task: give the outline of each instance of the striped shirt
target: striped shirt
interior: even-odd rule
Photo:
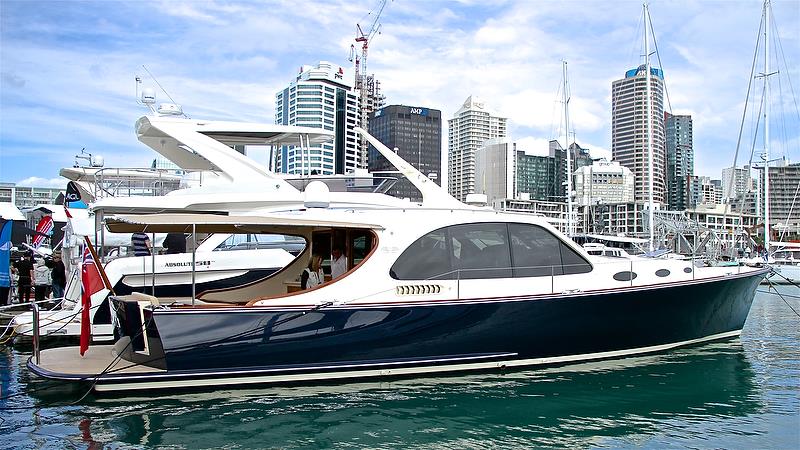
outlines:
[[[139,232],[140,233],[133,233],[131,238],[131,242],[133,247],[133,251],[135,256],[149,256],[151,253],[148,244],[150,240],[147,234]]]

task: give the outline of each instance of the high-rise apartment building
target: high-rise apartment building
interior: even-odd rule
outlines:
[[[475,154],[475,188],[474,193],[486,195],[488,204],[493,204],[496,200],[516,198],[516,167],[515,146],[506,138],[496,138],[485,141]]]
[[[791,229],[800,229],[800,163],[790,164],[784,159],[777,162],[771,162],[769,169],[769,204],[770,221],[774,233],[778,233],[782,226],[787,226]],[[763,209],[764,199],[761,191],[759,203],[758,214],[763,217]],[[761,170],[759,184],[763,192],[763,170]]]
[[[294,80],[284,89],[276,94],[275,123],[320,128],[335,132],[335,142],[312,146],[285,146],[275,157],[275,171],[292,174],[310,174],[314,173],[327,175],[348,173],[357,168],[367,168],[359,164],[359,146],[360,138],[354,130],[358,123],[359,95],[353,89],[353,81],[344,68],[329,62],[321,61],[317,66],[304,65]]]
[[[649,118],[646,117],[647,107],[647,74],[644,65],[626,72],[625,78],[612,82],[612,159],[631,170],[635,177],[635,201],[648,201],[649,196],[648,129],[646,121],[650,121],[652,133],[653,189],[653,201],[663,204],[665,200],[666,182],[665,172],[666,158],[664,147],[665,143],[663,98],[664,86],[663,70],[651,67],[650,85],[651,103]]]
[[[686,184],[687,176],[694,176],[694,163],[692,117],[688,115],[674,115],[665,111],[664,115],[665,131],[665,147],[667,164],[666,181],[667,185],[666,202],[669,210],[686,210],[689,206],[689,202],[686,196],[687,188]]]
[[[751,174],[750,166],[744,166],[743,168],[733,167],[722,169],[722,195],[725,202],[743,197],[748,192],[754,190],[754,183]]]
[[[374,111],[369,120],[369,133],[392,150],[397,147],[397,154],[439,185],[441,181],[441,112],[435,109],[398,105],[391,105]],[[401,179],[389,193],[401,198],[407,198],[417,201],[422,200],[419,192],[407,179]],[[369,146],[369,172],[390,171],[397,170],[371,145]]]
[[[448,122],[448,167],[449,171],[448,190],[452,196],[461,201],[465,201],[467,195],[474,192],[475,164],[475,151],[485,142],[490,139],[507,137],[507,118],[503,118],[488,110],[484,102],[470,96],[466,100],[461,107]]]

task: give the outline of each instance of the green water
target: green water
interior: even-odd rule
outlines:
[[[777,296],[758,293],[741,338],[649,356],[547,369],[316,387],[267,388],[250,390],[221,390],[216,392],[109,399],[89,397],[74,406],[53,406],[78,399],[80,394],[53,393],[28,396],[29,391],[48,386],[30,378],[24,367],[28,354],[7,348],[0,351],[4,395],[16,395],[0,403],[0,448],[392,448],[596,448],[800,448],[800,318]],[[796,287],[781,288],[782,293],[800,295]],[[799,299],[786,299],[799,312]]]

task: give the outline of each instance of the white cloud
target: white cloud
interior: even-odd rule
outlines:
[[[67,180],[63,178],[52,178],[48,179],[34,176],[35,177],[29,177],[19,181],[17,185],[25,187],[55,188],[66,189]]]

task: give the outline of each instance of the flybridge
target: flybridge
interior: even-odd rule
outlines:
[[[137,136],[139,140],[183,169],[190,171],[210,171],[218,173],[231,182],[251,180],[278,179],[261,165],[231,148],[234,145],[263,145],[275,148],[288,145],[306,147],[331,141],[334,137],[334,132],[315,128],[280,125],[198,120],[171,117],[143,116],[136,123]]]

